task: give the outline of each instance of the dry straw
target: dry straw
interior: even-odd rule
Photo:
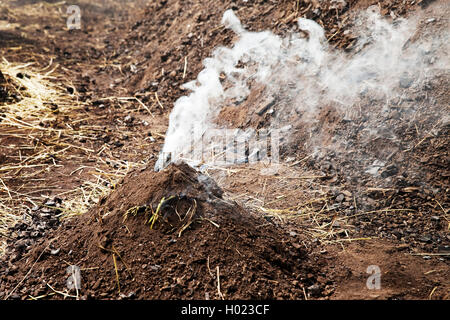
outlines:
[[[8,237],[8,228],[23,218],[23,214],[28,212],[31,207],[42,204],[47,194],[65,199],[58,217],[65,218],[83,214],[102,197],[106,196],[114,187],[118,180],[122,178],[130,169],[139,164],[121,160],[115,160],[107,148],[103,148],[100,152],[81,144],[80,140],[91,141],[97,140],[98,130],[97,126],[78,126],[78,122],[86,120],[85,104],[77,99],[78,95],[73,85],[66,79],[57,73],[58,66],[51,61],[42,69],[31,63],[24,64],[12,63],[4,58],[0,62],[0,69],[7,80],[10,93],[17,97],[0,105],[0,138],[12,139],[13,143],[0,146],[0,153],[7,156],[7,161],[0,162],[0,256],[4,250],[5,242]],[[69,174],[69,176],[89,173],[90,178],[74,189],[62,190],[60,186],[50,184],[47,179],[49,173],[56,169],[61,169],[68,163],[80,163],[85,158],[93,159],[91,168],[81,164]]]

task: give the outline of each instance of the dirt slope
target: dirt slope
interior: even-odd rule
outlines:
[[[186,165],[182,164],[157,173],[147,169],[130,172],[118,189],[83,216],[65,224],[20,259],[26,266],[33,266],[33,271],[26,277],[27,269],[7,270],[6,281],[12,281],[25,277],[18,292],[14,293],[10,286],[2,284],[1,292],[13,298],[32,290],[31,296],[52,295],[51,288],[58,288],[68,277],[66,270],[68,264],[81,268],[83,298],[106,298],[113,299],[128,297],[143,299],[219,299],[223,298],[234,299],[302,299],[304,295],[302,288],[315,283],[315,265],[306,254],[306,249],[270,224],[265,219],[252,217],[237,205],[221,199],[221,191],[210,178],[199,174]],[[155,223],[149,221],[153,215],[158,216]],[[62,298],[59,294],[53,298]]]

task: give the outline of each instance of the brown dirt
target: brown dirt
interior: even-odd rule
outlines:
[[[315,282],[315,265],[306,254],[306,250],[264,219],[252,217],[236,204],[227,202],[221,198],[221,191],[210,178],[200,175],[188,166],[181,164],[157,173],[148,168],[130,172],[117,190],[80,218],[65,224],[20,260],[29,266],[33,265],[33,272],[24,279],[19,293],[27,292],[33,287],[32,295],[37,296],[48,292],[47,284],[57,288],[67,277],[65,270],[68,264],[78,265],[82,270],[83,296],[87,298],[116,298],[130,296],[146,299],[173,299],[183,297],[191,299],[221,298],[220,294],[229,299],[241,298],[248,299],[301,299],[304,293],[302,287]],[[163,197],[167,199],[159,211],[159,218],[153,227],[148,221],[157,208]],[[21,279],[29,271],[20,269],[8,276],[7,280]],[[118,290],[113,261],[113,255],[117,256],[120,287],[122,291]],[[60,251],[54,255],[48,254],[51,249]],[[219,294],[218,283],[222,289]],[[132,208],[138,209],[131,213]]]
[[[417,122],[416,127],[394,122],[404,144],[412,143],[415,147],[407,152],[394,154],[387,180],[366,175],[353,161],[356,155],[334,152],[312,157],[306,144],[307,128],[299,128],[294,141],[282,152],[287,162],[276,175],[261,175],[261,166],[239,166],[207,172],[217,183],[205,178],[185,165],[173,166],[159,173],[152,172],[168,123],[168,116],[175,100],[186,93],[179,85],[196,78],[204,60],[218,45],[231,45],[235,36],[219,25],[222,14],[227,8],[233,8],[249,30],[268,29],[283,35],[295,26],[295,17],[302,16],[313,19],[324,26],[328,41],[338,49],[351,50],[355,43],[350,21],[357,10],[376,4],[386,16],[413,15],[424,10],[436,14],[430,1],[350,1],[342,8],[332,9],[329,1],[300,1],[298,8],[295,1],[152,1],[148,5],[111,0],[96,4],[81,0],[72,2],[81,6],[83,17],[82,30],[65,30],[65,8],[52,1],[14,1],[0,8],[0,20],[12,24],[9,29],[0,29],[0,53],[11,62],[33,62],[40,67],[58,64],[58,80],[83,106],[69,114],[62,112],[49,125],[58,130],[72,124],[74,134],[60,136],[73,146],[63,156],[56,153],[62,149],[51,135],[29,140],[30,129],[18,130],[2,125],[0,129],[0,168],[12,167],[44,146],[48,157],[42,160],[46,169],[27,168],[2,171],[1,179],[9,188],[0,190],[3,200],[12,191],[17,217],[26,214],[32,218],[20,220],[7,236],[8,249],[0,262],[0,298],[25,299],[32,297],[62,299],[66,293],[76,294],[75,290],[65,291],[67,265],[80,265],[82,278],[81,298],[110,299],[218,299],[218,272],[223,296],[230,299],[389,299],[448,299],[450,291],[448,257],[449,126],[443,126],[437,134],[430,134],[434,122]],[[389,139],[367,142],[358,134],[361,123],[343,122],[332,106],[325,106],[319,116],[320,139],[327,146],[336,135],[353,141],[362,154],[391,155],[393,146]],[[97,179],[94,168],[101,170],[105,186],[113,191],[82,216],[61,223],[57,217],[62,212],[61,204],[72,200],[65,192]],[[265,88],[256,88],[243,105],[223,107],[218,123],[233,127],[265,127],[271,120],[256,115]],[[368,290],[365,285],[368,265],[378,265],[382,272],[382,290]],[[434,80],[430,96],[448,105],[448,78]],[[162,199],[171,196],[153,229],[146,223]],[[14,99],[0,78],[0,104]],[[135,167],[118,184],[112,178],[129,169],[130,162]],[[117,97],[137,97],[149,110],[135,100],[123,101]],[[113,256],[115,256],[121,291],[119,295]],[[183,79],[185,58],[188,71]],[[188,221],[192,223],[178,236]]]

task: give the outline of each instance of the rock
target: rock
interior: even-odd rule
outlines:
[[[13,228],[13,229],[18,230],[26,230],[28,227],[28,225],[24,223],[17,223]]]
[[[379,161],[380,160],[375,160],[372,165],[368,167],[365,171],[365,172],[370,174],[374,176],[376,176],[377,175],[379,170],[385,165],[385,162]]]
[[[160,270],[162,267],[159,265],[153,265],[149,267],[151,270],[156,271]]]
[[[400,244],[402,245],[398,245],[396,248],[397,251],[403,251],[408,249],[409,247],[409,245],[407,244]]]
[[[101,279],[98,279],[94,284],[92,287],[92,290],[97,290],[99,288],[101,283]]]
[[[332,225],[332,227],[336,227],[337,228],[341,226],[341,225],[339,221],[335,220]]]
[[[344,201],[345,197],[344,194],[340,194],[336,197],[336,201],[339,202],[340,202]]]
[[[342,195],[343,193],[346,197],[351,198],[352,197],[352,193],[350,191],[344,190],[343,192],[342,190]]]
[[[315,284],[313,285],[312,285],[307,288],[309,293],[312,295],[310,296],[314,296],[316,297],[320,295],[321,291],[321,289],[319,285]]]
[[[125,295],[126,294],[121,293],[119,294],[120,298],[125,299],[129,299],[134,297],[135,296],[135,292],[131,291],[131,292]]]
[[[11,295],[10,295],[9,299],[14,300],[19,300],[20,298],[20,296],[18,294],[14,293]]]
[[[130,115],[128,115],[124,118],[124,122],[129,124],[133,122],[134,118]]]
[[[14,246],[15,246],[16,250],[20,250],[19,251],[23,250],[27,247],[26,242],[26,240],[22,239],[21,240],[17,240]]]
[[[398,239],[401,239],[403,235],[399,230],[395,230],[391,233]]]
[[[275,104],[276,100],[273,96],[266,98],[266,101],[263,102],[261,106],[256,112],[259,116],[261,116],[271,107]]]
[[[422,242],[429,243],[433,242],[432,241],[431,237],[427,235],[424,235],[418,238],[418,240]]]
[[[400,87],[406,89],[410,87],[412,85],[413,81],[413,80],[408,74],[404,74],[400,79],[399,83]]]
[[[51,213],[53,210],[53,209],[48,207],[44,207],[41,211],[42,213],[47,214]]]
[[[383,178],[386,178],[397,174],[399,172],[398,168],[394,165],[390,165],[386,167],[381,174],[382,179]]]
[[[34,231],[29,235],[33,238],[36,238],[40,236],[42,234],[38,231]]]
[[[321,165],[320,169],[323,171],[329,171],[332,167],[331,163],[329,162],[325,162]]]

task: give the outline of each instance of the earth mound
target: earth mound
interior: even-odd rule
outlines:
[[[307,287],[315,283],[315,273],[306,251],[297,238],[283,234],[271,221],[253,216],[238,205],[222,199],[222,191],[212,179],[182,163],[173,165],[160,172],[153,172],[150,168],[136,169],[128,174],[114,191],[86,214],[64,223],[47,238],[18,260],[1,262],[2,277],[5,281],[0,288],[4,298],[23,299],[33,297],[40,297],[60,299],[68,296],[81,298],[192,299],[303,299]],[[78,272],[68,274],[68,267]]]

